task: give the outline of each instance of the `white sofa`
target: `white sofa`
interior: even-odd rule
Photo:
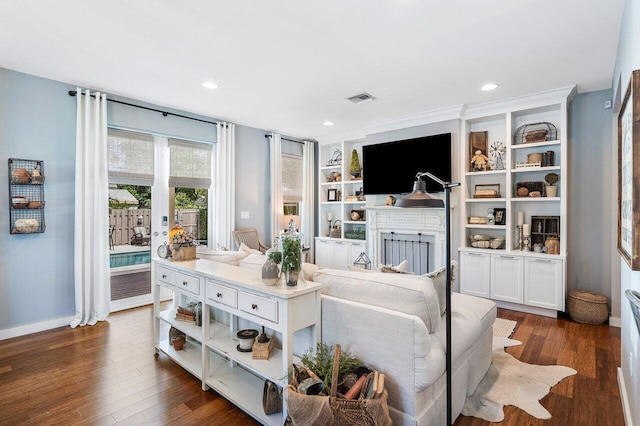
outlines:
[[[389,396],[388,402],[394,425],[446,425],[446,355],[444,269],[430,277],[405,274],[327,269],[304,263],[303,268],[306,278],[326,284],[322,297],[322,342],[331,345],[339,344],[347,351],[361,359],[368,367],[386,373],[385,383]],[[452,292],[452,356],[453,420],[461,413],[466,396],[472,394],[491,364],[492,343],[492,326],[496,316],[496,304],[489,300]],[[266,256],[245,249],[234,252],[227,251],[221,252],[199,248],[198,257],[252,269],[260,269]],[[294,337],[294,353],[300,355],[309,350],[308,344],[310,337],[307,330],[300,330]]]
[[[446,425],[446,341],[444,307],[444,272],[432,279],[422,276],[384,273],[319,269],[313,275],[313,280],[327,285],[322,297],[322,341],[330,345],[341,344],[343,349],[358,357],[370,368],[386,373],[385,385],[388,391],[390,412],[395,425]],[[492,326],[496,316],[495,302],[452,292],[452,411],[454,421],[461,412],[466,396],[472,394],[490,366],[492,349]]]

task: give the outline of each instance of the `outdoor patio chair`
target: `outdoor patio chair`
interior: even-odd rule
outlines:
[[[150,243],[151,237],[147,232],[145,227],[141,226],[138,226],[133,228],[134,235],[132,236],[130,244],[133,245],[147,245]]]
[[[233,237],[234,241],[238,248],[243,243],[247,246],[252,249],[262,251],[260,252],[265,253],[270,247],[261,242],[256,228],[247,228],[245,229],[239,229],[232,232]]]

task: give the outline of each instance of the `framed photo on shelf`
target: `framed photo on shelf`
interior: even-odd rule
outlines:
[[[328,189],[327,198],[328,201],[338,201],[338,194],[337,189]]]
[[[494,212],[495,222],[496,225],[505,225],[506,223],[506,208],[493,208]]]
[[[634,70],[632,74],[623,99],[618,117],[618,251],[633,270],[640,270],[640,207],[640,180],[640,70]]]

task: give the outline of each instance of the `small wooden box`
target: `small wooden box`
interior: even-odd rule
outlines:
[[[196,246],[180,246],[172,245],[171,249],[172,251],[172,261],[181,261],[194,260],[196,257]]]
[[[500,198],[500,184],[476,184],[475,187],[474,198]]]
[[[256,340],[252,347],[252,359],[269,360],[270,353],[273,347],[273,338],[270,338],[269,342],[265,343],[260,343]]]

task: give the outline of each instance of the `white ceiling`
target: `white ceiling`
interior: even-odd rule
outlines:
[[[462,104],[477,104],[576,84],[579,93],[611,87],[624,0],[326,0],[322,1],[208,0],[0,0],[0,67],[225,120],[296,137],[322,138],[405,116]],[[358,106],[344,99],[366,90],[378,99]],[[480,92],[479,87],[490,81],[500,85],[494,92]],[[200,86],[204,80],[214,80],[220,87],[211,91]],[[336,123],[331,127],[322,126],[326,119]]]

